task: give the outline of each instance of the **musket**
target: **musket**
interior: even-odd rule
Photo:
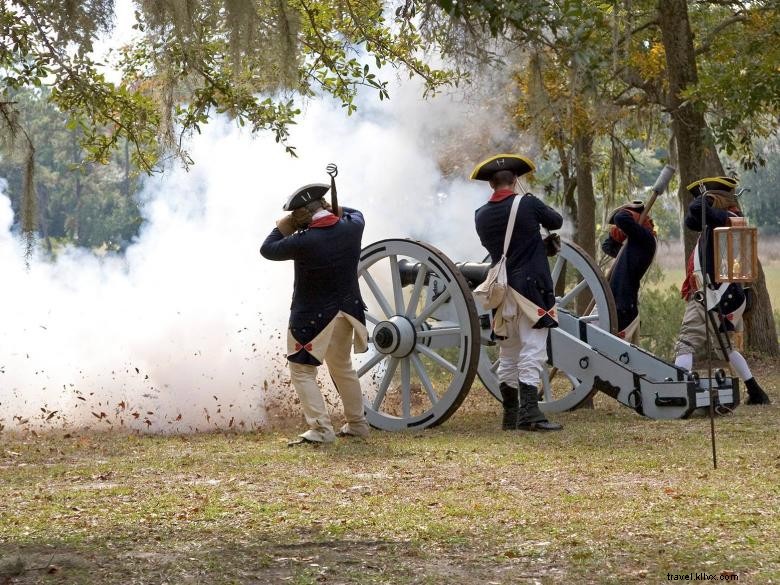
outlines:
[[[331,204],[332,212],[338,217],[340,217],[339,206],[338,208],[337,190],[336,186],[335,179],[338,173],[337,165],[333,163],[329,163],[326,167],[326,172],[330,175],[331,179]]]

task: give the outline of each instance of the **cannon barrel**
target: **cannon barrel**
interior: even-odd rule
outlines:
[[[466,279],[469,287],[472,290],[481,284],[486,278],[491,265],[489,262],[462,262],[460,263],[456,263],[456,266]]]
[[[454,264],[467,281],[469,288],[472,290],[484,281],[490,268],[490,263],[484,262],[462,262]],[[416,279],[422,263],[403,259],[398,262],[402,286],[408,286],[413,285]],[[428,285],[429,275],[434,273],[430,266],[424,283]]]

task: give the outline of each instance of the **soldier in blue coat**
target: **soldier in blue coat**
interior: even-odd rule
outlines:
[[[639,221],[644,210],[644,202],[635,200],[633,203],[622,206],[613,211],[608,220],[612,226],[608,237],[603,241],[602,250],[608,255],[618,258],[612,269],[610,277],[610,285],[616,304],[618,323],[618,336],[635,343],[639,329],[639,307],[638,298],[641,280],[652,263],[657,247],[655,229],[652,219],[648,216],[641,225]],[[621,247],[626,249],[619,255]]]
[[[505,302],[515,303],[517,309],[515,317],[506,323],[502,316],[504,312],[500,306],[494,316],[494,329],[500,349],[498,374],[504,412],[502,426],[504,430],[514,429],[547,431],[562,429],[561,425],[549,422],[538,407],[538,385],[547,355],[548,328],[557,326],[554,291],[549,265],[540,231],[541,226],[551,231],[562,227],[562,216],[531,194],[518,195],[516,188],[517,178],[535,169],[532,162],[519,155],[501,154],[481,162],[474,170],[470,178],[488,181],[493,191],[487,203],[475,211],[476,229],[482,244],[489,251],[493,265],[502,257],[504,240],[514,199],[520,198],[515,223],[507,253],[507,279],[509,288]]]
[[[367,332],[365,326],[364,305],[360,291],[357,272],[364,222],[362,212],[341,206],[339,216],[332,214],[329,205],[323,198],[330,186],[324,184],[306,185],[293,193],[283,209],[293,212],[280,221],[261,246],[261,254],[267,259],[276,261],[293,260],[295,276],[288,333],[288,359],[292,383],[298,395],[309,429],[289,444],[332,443],[336,436],[322,395],[316,381],[317,367],[325,362],[341,398],[346,422],[339,432],[339,436],[368,436],[369,427],[365,417],[361,390],[357,374],[351,363],[352,348],[359,352],[367,350]]]
[[[681,292],[686,302],[686,308],[675,348],[675,365],[692,371],[694,353],[705,346],[708,327],[713,340],[716,352],[721,358],[728,360],[732,368],[745,383],[749,405],[770,405],[770,400],[753,375],[744,357],[730,345],[729,333],[743,331],[743,315],[746,304],[746,295],[740,283],[715,283],[713,229],[731,225],[731,218],[743,216],[735,194],[737,183],[735,179],[728,177],[710,177],[696,181],[685,187],[694,196],[685,218],[685,224],[691,230],[702,231],[701,218],[704,204],[707,224],[706,250],[700,251],[701,237],[688,260],[686,277]],[[709,315],[705,315],[703,303],[699,298],[698,291],[707,294]],[[703,270],[706,266],[708,289],[703,291]]]

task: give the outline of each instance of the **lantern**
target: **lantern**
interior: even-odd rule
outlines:
[[[757,228],[748,226],[745,218],[731,218],[731,225],[727,227],[721,227],[713,229],[714,241],[715,282],[719,283],[728,282],[748,283],[755,281],[758,277]]]

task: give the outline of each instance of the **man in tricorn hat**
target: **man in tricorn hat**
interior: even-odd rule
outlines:
[[[702,231],[702,206],[706,204],[707,231],[706,236],[707,249],[702,253],[700,249],[701,237],[688,261],[687,274],[680,293],[687,302],[682,325],[675,348],[675,365],[690,371],[693,367],[693,357],[695,352],[704,348],[706,336],[705,327],[709,327],[717,354],[728,361],[738,376],[744,381],[748,396],[747,404],[769,404],[770,400],[753,376],[747,363],[742,355],[731,347],[728,333],[742,331],[746,297],[742,285],[738,283],[715,283],[713,232],[714,228],[730,226],[732,217],[743,217],[735,193],[737,181],[729,177],[702,178],[685,187],[694,197],[685,219],[686,226],[693,231]],[[703,264],[705,264],[710,288],[707,299],[709,315],[705,315],[703,304],[697,292],[703,289]],[[701,197],[702,189],[706,194]]]
[[[618,336],[633,343],[637,341],[639,329],[639,308],[638,299],[641,280],[652,263],[656,250],[656,241],[655,226],[649,215],[640,223],[641,215],[644,210],[644,203],[640,200],[619,207],[611,213],[608,222],[611,226],[608,236],[602,244],[602,249],[607,255],[617,258],[610,275],[610,285],[616,304],[618,323]]]
[[[281,219],[262,245],[261,254],[269,260],[294,260],[295,277],[288,333],[288,358],[292,383],[299,397],[309,429],[289,445],[332,443],[336,436],[322,395],[316,381],[317,367],[325,362],[343,403],[345,422],[338,435],[364,437],[369,434],[369,427],[365,418],[361,388],[351,361],[352,346],[358,353],[367,349],[364,306],[359,287],[357,273],[364,222],[362,212],[342,206],[335,215],[324,197],[330,187],[325,184],[311,184],[294,191],[283,208],[291,213]]]
[[[546,431],[562,429],[561,425],[548,421],[538,406],[538,385],[547,355],[548,328],[557,326],[553,285],[540,227],[555,231],[562,226],[562,216],[531,194],[518,195],[516,189],[517,178],[536,169],[531,161],[519,155],[501,154],[480,163],[472,172],[471,179],[488,181],[493,191],[489,201],[475,212],[476,229],[482,244],[489,251],[493,265],[502,257],[504,241],[514,200],[519,197],[514,227],[507,252],[506,264],[509,301],[517,305],[516,318],[504,321],[502,308],[496,311],[494,317],[494,330],[500,349],[498,374],[504,412],[502,426],[505,431],[513,429]]]

